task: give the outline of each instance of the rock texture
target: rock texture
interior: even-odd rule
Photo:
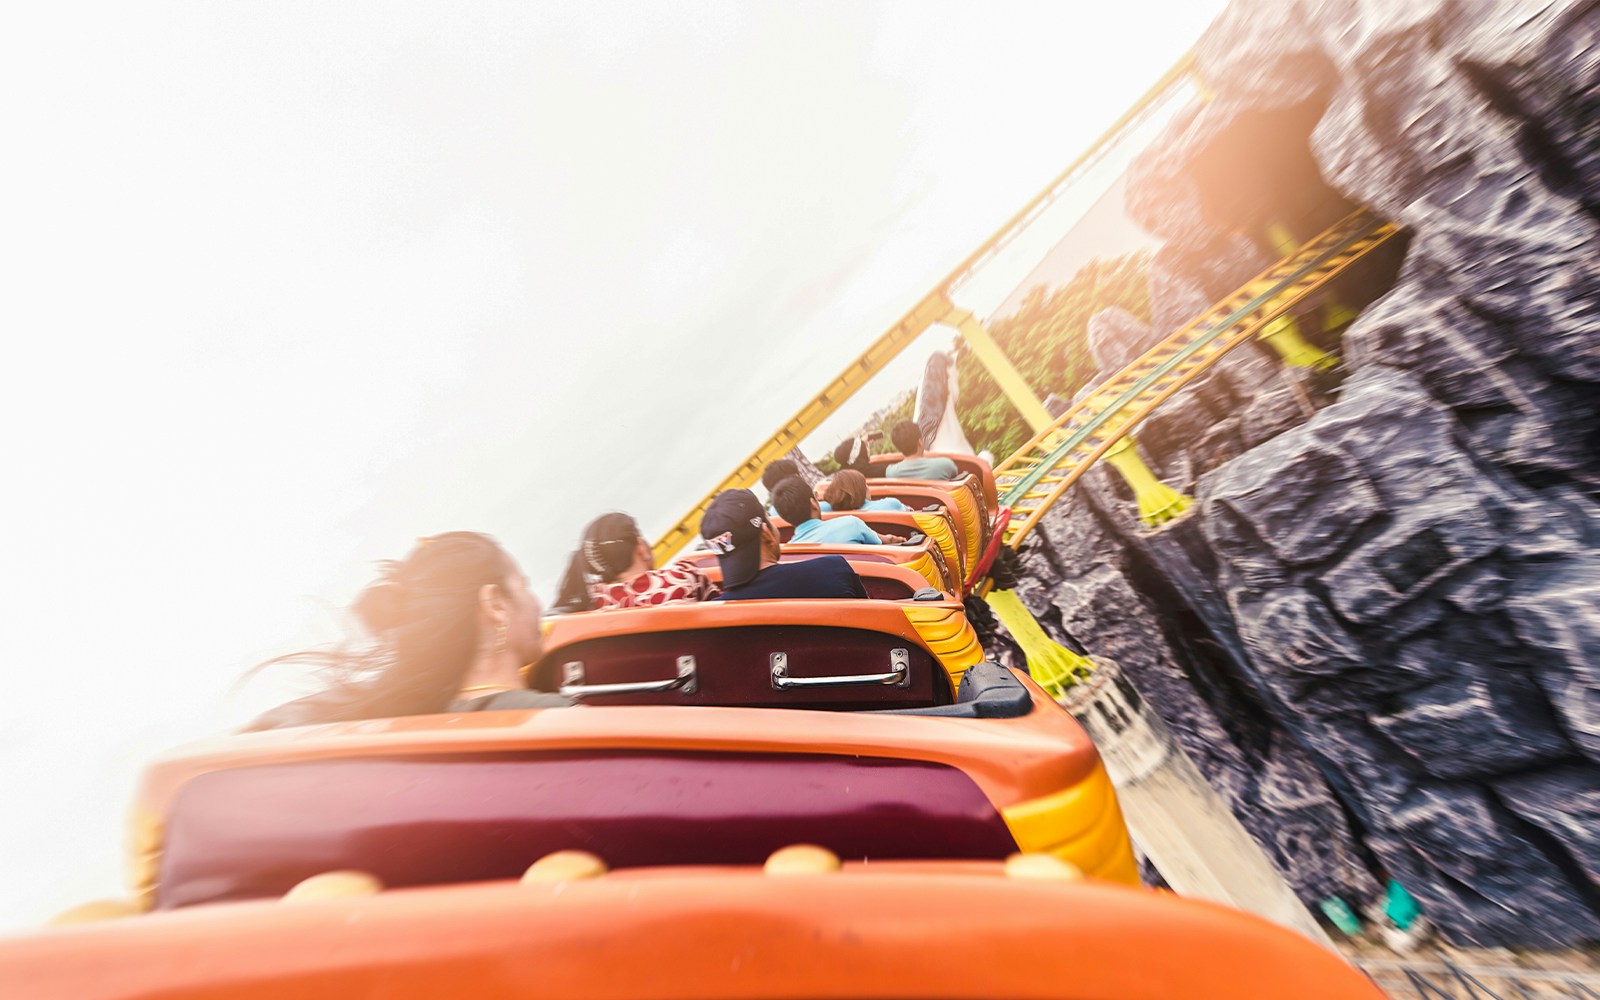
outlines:
[[[1120,549],[1087,496],[1070,498],[1037,532],[1038,537],[1023,554],[1017,592],[1047,627],[1068,635],[1091,637],[1093,653],[1116,660],[1147,701],[1157,707],[1177,740],[1300,895],[1313,902],[1334,894],[1365,903],[1375,895],[1379,886],[1354,853],[1355,842],[1346,817],[1304,750],[1263,711],[1248,691],[1221,676],[1207,656],[1185,652],[1182,635],[1165,636],[1177,626],[1128,561],[1136,556]]]
[[[1344,360],[1337,401],[1316,377],[1284,370],[1264,348],[1243,351],[1149,419],[1137,437],[1157,474],[1198,494],[1196,510],[1157,537],[1137,529],[1126,488],[1099,469],[1047,520],[1025,562],[1024,598],[1061,635],[1118,660],[1309,903],[1334,890],[1361,902],[1374,876],[1399,878],[1454,944],[1555,946],[1600,939],[1600,420],[1600,2],[1236,0],[1200,42],[1197,63],[1213,98],[1179,118],[1135,166],[1128,188],[1128,212],[1166,243],[1151,261],[1152,326],[1112,313],[1091,324],[1093,346],[1105,371],[1192,317],[1280,256],[1283,232],[1303,241],[1359,204],[1404,226],[1409,238],[1392,256],[1355,270],[1319,302],[1322,316],[1361,309],[1347,329],[1329,320],[1310,334]]]
[[[1588,505],[1530,488],[1464,447],[1454,415],[1411,373],[1373,365],[1352,375],[1342,399],[1309,421],[1214,472],[1203,485],[1204,532],[1218,563],[1218,581],[1254,663],[1280,696],[1290,724],[1339,769],[1371,823],[1366,841],[1387,871],[1407,885],[1449,935],[1474,944],[1532,944],[1600,939],[1594,882],[1580,872],[1593,842],[1572,835],[1586,813],[1574,786],[1595,773],[1582,762],[1595,754],[1592,708],[1600,683],[1592,658],[1600,645],[1537,630],[1577,626],[1600,614],[1600,529]]]

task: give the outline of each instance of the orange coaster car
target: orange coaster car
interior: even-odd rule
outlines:
[[[339,869],[369,870],[390,886],[443,884],[513,877],[546,852],[574,848],[594,851],[616,866],[758,862],[774,849],[798,840],[820,844],[853,861],[910,858],[1002,858],[1018,850],[1053,853],[1093,875],[1136,884],[1136,869],[1114,793],[1093,745],[1070,715],[1025,677],[991,663],[966,668],[954,702],[898,708],[893,700],[866,702],[887,712],[639,705],[447,714],[280,730],[218,738],[159,760],[147,770],[136,808],[137,877],[145,904],[160,908],[279,895],[310,874]],[[550,661],[560,664],[586,641],[584,632],[554,642]],[[598,612],[570,618],[600,621],[630,612]],[[759,657],[753,673],[769,679],[770,663]],[[709,669],[697,677],[714,690]]]
[[[532,998],[539,1000],[1130,1000],[1283,1000],[1383,1000],[1376,986],[1329,951],[1258,918],[1219,906],[1080,878],[1051,860],[1018,855],[1007,862],[892,862],[841,866],[823,852],[790,847],[759,868],[683,868],[608,872],[593,859],[558,856],[535,864],[524,880],[417,889],[379,890],[343,897],[257,901],[45,930],[0,942],[0,978],[9,996],[54,1000],[263,998],[432,1000],[461,997]]]
[[[947,512],[955,523],[965,549],[970,551],[980,547],[988,532],[992,513],[982,506],[978,487],[973,477],[968,476],[958,481],[937,481],[882,479],[867,480],[869,491],[874,498],[891,497],[918,511],[931,507]]]
[[[998,505],[998,489],[991,465],[982,459],[970,454],[938,452],[924,452],[927,457],[951,459],[963,475],[973,477],[984,507],[992,512]],[[888,466],[901,460],[904,456],[898,453],[887,453],[872,456],[868,477],[869,481],[886,478]],[[903,480],[907,482],[928,482],[919,480]]]
[[[952,512],[962,536],[965,556],[964,563],[963,592],[969,591],[987,575],[1000,547],[1010,517],[1009,508],[1000,508],[995,477],[989,464],[972,455],[938,453],[935,457],[950,458],[963,474],[954,481],[882,479],[887,466],[901,457],[897,454],[874,456],[872,468],[875,478],[868,478],[869,491],[874,498],[892,497],[919,511],[933,504]]]
[[[908,600],[920,594],[936,593],[936,599],[951,600],[954,596],[931,587],[927,579],[912,569],[903,564],[857,561],[850,564],[861,579],[869,597],[876,600]],[[722,577],[721,567],[713,560],[711,565],[700,566],[700,571],[713,581],[720,584]]]

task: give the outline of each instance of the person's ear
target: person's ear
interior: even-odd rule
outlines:
[[[639,536],[635,553],[644,563],[647,568],[654,569],[654,563],[653,550],[648,541],[643,536]]]
[[[478,592],[478,601],[480,614],[492,622],[499,624],[507,622],[509,618],[509,610],[502,588],[496,584],[490,583],[482,585]]]

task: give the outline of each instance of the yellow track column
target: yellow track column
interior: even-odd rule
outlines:
[[[1119,471],[1134,493],[1142,521],[1147,525],[1154,527],[1175,519],[1192,505],[1192,499],[1161,482],[1140,456],[1131,435],[1116,441],[1103,457]]]
[[[1306,341],[1300,332],[1298,323],[1294,317],[1286,314],[1271,321],[1260,334],[1260,338],[1268,343],[1279,355],[1283,362],[1292,367],[1326,370],[1337,366],[1337,359]]]
[[[1287,366],[1327,371],[1337,366],[1337,359],[1306,341],[1301,333],[1297,319],[1291,314],[1286,313],[1270,322],[1258,336],[1272,347]],[[1287,228],[1280,223],[1268,223],[1267,236],[1283,256],[1288,257],[1297,252],[1301,244]]]
[[[1023,650],[1030,676],[1054,698],[1064,697],[1067,688],[1084,680],[1095,670],[1094,665],[1088,658],[1067,649],[1049,637],[1013,590],[993,590],[985,599],[1012,637]]]
[[[970,311],[955,306],[941,321],[957,329],[980,362],[984,365],[1008,399],[1018,410],[1035,435],[1051,425],[1052,419],[1048,412],[982,324]]]

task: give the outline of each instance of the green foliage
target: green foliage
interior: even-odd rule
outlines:
[[[1053,290],[1043,285],[1031,289],[1017,311],[990,324],[988,331],[1040,400],[1052,393],[1070,399],[1097,371],[1086,342],[1089,319],[1104,308],[1119,307],[1148,322],[1148,252],[1141,251],[1106,260],[1094,258],[1081,267],[1068,283]],[[998,461],[1012,454],[1033,435],[975,355],[961,342],[957,350],[959,418],[969,441],[977,451],[990,450]]]
[[[886,442],[892,428],[899,423],[913,418],[915,407],[915,392],[910,392],[901,401],[882,416],[876,425],[867,429],[881,431]],[[875,447],[874,451],[883,450],[890,446]]]

